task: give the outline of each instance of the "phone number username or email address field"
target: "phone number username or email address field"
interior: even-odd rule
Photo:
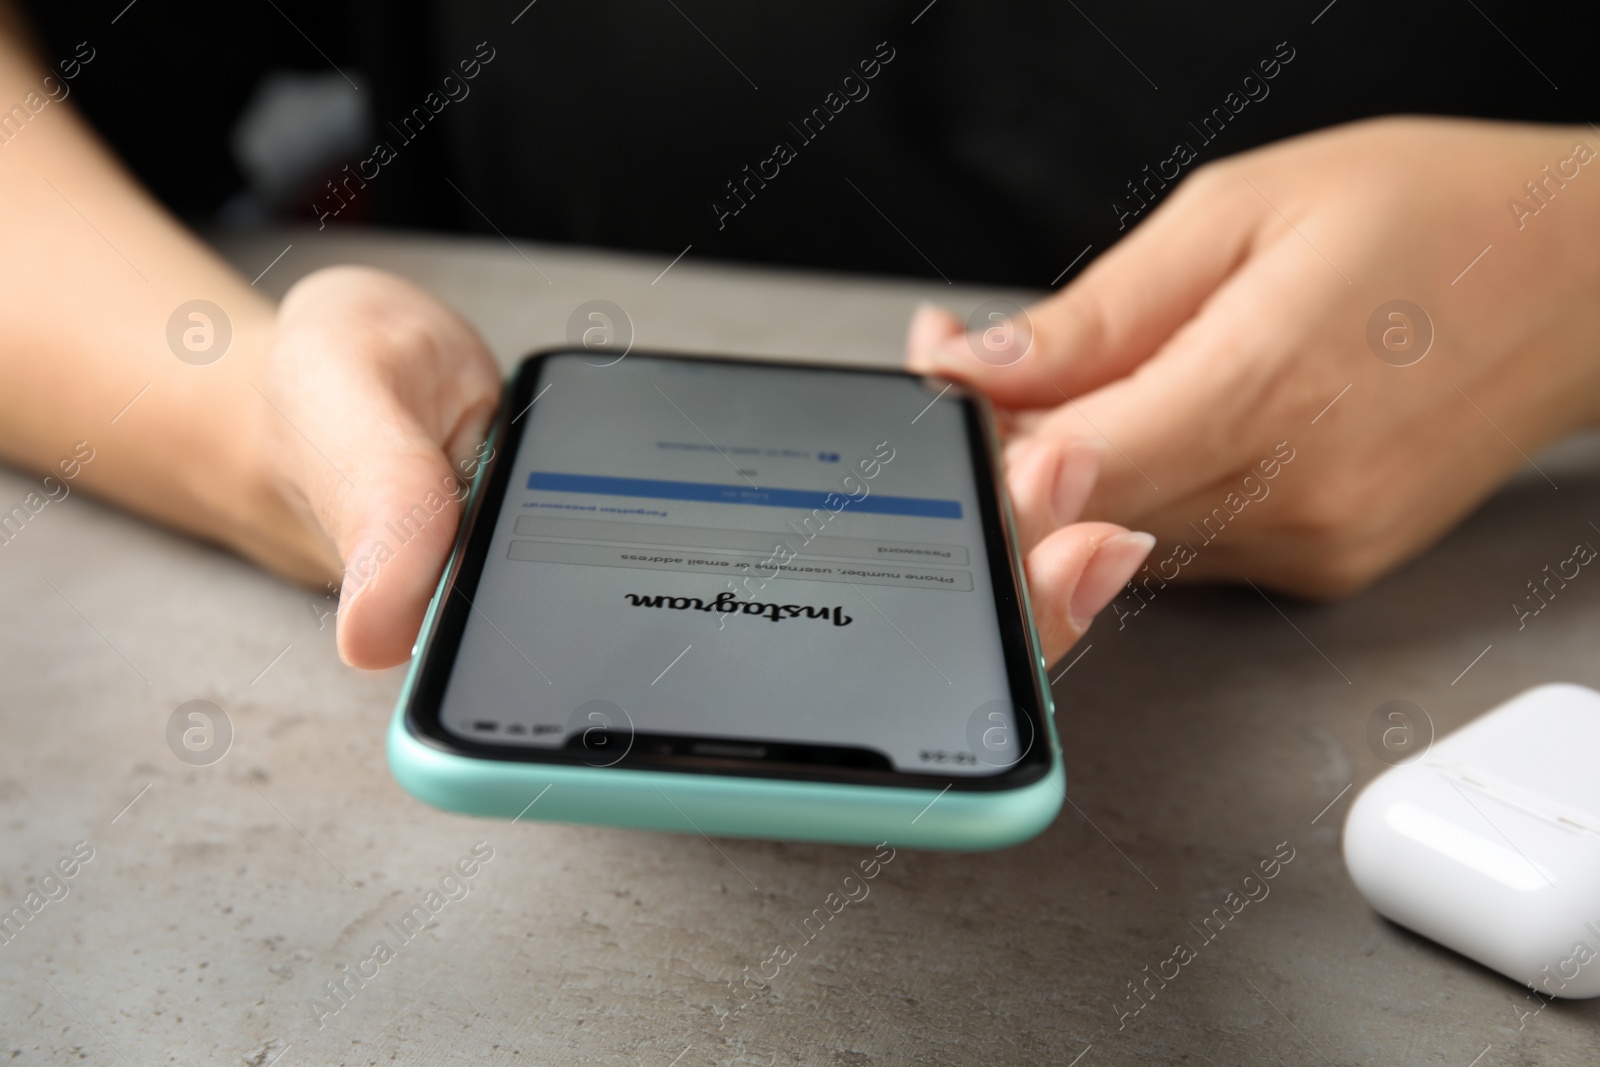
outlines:
[[[752,573],[760,565],[754,556],[701,551],[677,552],[661,549],[518,539],[510,541],[507,558],[519,561],[728,575]],[[784,563],[775,577],[783,579],[971,591],[974,587],[969,571],[952,569],[942,570],[807,560]]]

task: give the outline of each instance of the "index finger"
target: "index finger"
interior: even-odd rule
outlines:
[[[1253,464],[1279,440],[1280,427],[1262,413],[1318,399],[1326,376],[1297,365],[1304,322],[1322,318],[1324,306],[1343,295],[1327,287],[1320,262],[1309,261],[1300,247],[1285,242],[1261,254],[1213,295],[1200,315],[1179,329],[1157,354],[1132,373],[1076,399],[1052,381],[1044,384],[1060,407],[1035,423],[1031,436],[1044,440],[1094,437],[1106,441],[1104,461],[1084,515],[1130,522],[1185,498],[1231,472]],[[1299,369],[1288,386],[1289,371]]]
[[[1013,346],[997,354],[986,351],[983,331],[953,337],[926,330],[908,339],[910,369],[953,376],[985,391],[999,404],[1016,407],[1052,406],[1060,401],[1055,386],[1074,397],[1122,377],[1153,355],[1243,261],[1261,216],[1261,203],[1244,183],[1219,179],[1217,169],[1204,169],[1187,180],[1172,197],[1059,293],[1030,308],[1012,325],[1019,335]]]

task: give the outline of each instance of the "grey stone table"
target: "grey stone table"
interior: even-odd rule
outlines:
[[[1387,699],[1416,701],[1443,733],[1527,686],[1556,679],[1600,686],[1600,581],[1576,581],[1520,633],[1508,602],[1600,521],[1600,452],[1581,441],[1538,460],[1560,491],[1536,475],[1516,479],[1433,552],[1359,596],[1328,607],[1267,600],[1248,589],[1168,590],[1122,628],[1102,619],[1056,686],[1073,803],[1046,834],[994,855],[901,852],[761,990],[742,985],[870,850],[481,821],[430,810],[403,794],[387,773],[382,742],[401,673],[360,674],[339,665],[315,595],[74,493],[0,549],[0,907],[10,909],[62,860],[75,872],[0,951],[0,1062],[22,1064],[618,1064],[671,1067],[725,1064],[1273,1063],[1499,1065],[1597,1062],[1600,1003],[1554,1003],[1538,1012],[1520,987],[1375,917],[1346,878],[1338,849],[1341,820],[1357,789],[1383,768],[1364,740],[1369,715]],[[439,291],[477,324],[507,368],[526,349],[560,341],[577,304],[601,297],[626,308],[642,345],[859,361],[896,360],[907,313],[925,295],[967,310],[994,293],[943,286],[781,272],[622,256],[475,240],[337,236],[330,232],[268,233],[222,243],[248,277],[293,243],[260,283],[281,292],[298,274],[338,260],[382,264]],[[193,698],[220,705],[233,725],[231,750],[209,767],[180,763],[165,739],[170,713]],[[1293,851],[1269,890],[1205,942],[1196,931],[1259,860]],[[393,930],[475,846],[481,859],[420,933]],[[1200,946],[1176,979],[1143,984],[1181,942]],[[364,985],[346,977],[382,938],[395,950]],[[2,472],[0,504],[20,500],[36,481]]]

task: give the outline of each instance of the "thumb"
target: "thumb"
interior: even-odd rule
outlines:
[[[455,539],[470,483],[466,471],[473,462],[470,443],[483,439],[491,409],[476,409],[464,416],[451,444],[444,447],[399,411],[383,432],[390,442],[385,454],[362,466],[362,488],[342,495],[329,519],[341,558],[345,561],[337,629],[337,648],[343,661],[364,668],[388,667],[406,660]],[[449,455],[467,453],[453,463]]]
[[[936,330],[928,312],[920,313],[907,340],[909,368],[916,372],[952,376],[978,388],[1005,407],[1052,406],[1129,374],[1173,335],[1244,258],[1260,214],[1260,202],[1243,181],[1218,179],[1221,169],[1199,171],[1128,236],[1090,264],[1081,276],[1056,294],[1028,308],[993,300],[980,307],[982,319],[968,322],[962,334]]]

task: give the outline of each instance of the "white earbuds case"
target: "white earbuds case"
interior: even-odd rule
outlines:
[[[1388,770],[1367,786],[1351,807],[1344,829],[1344,856],[1351,878],[1372,907],[1386,917],[1550,997],[1585,998],[1600,996],[1600,693],[1577,685],[1553,684],[1530,689],[1441,740],[1414,761]]]

